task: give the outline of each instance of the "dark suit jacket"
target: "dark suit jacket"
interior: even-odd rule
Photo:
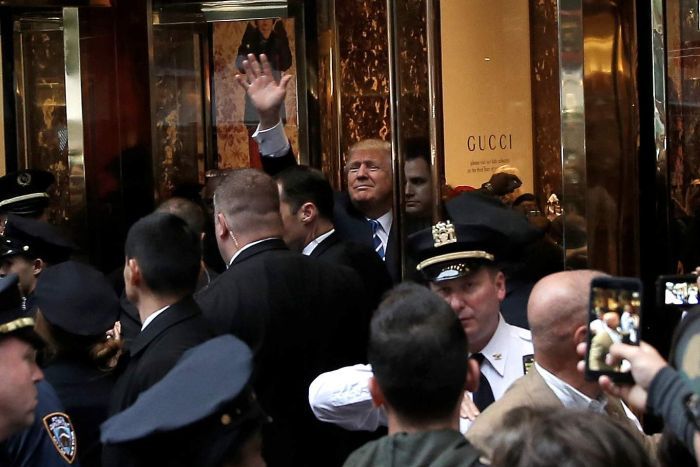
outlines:
[[[392,281],[383,262],[372,248],[354,242],[342,240],[335,231],[315,247],[310,256],[324,261],[349,267],[358,273],[371,299],[371,309],[375,310],[384,293],[392,287]]]
[[[116,383],[110,407],[110,414],[114,414],[127,408],[135,401],[139,394],[160,380],[175,364],[186,350],[213,337],[209,327],[198,306],[191,297],[187,297],[171,306],[151,322],[133,341],[127,354],[122,357],[126,359],[126,367]]]
[[[477,418],[465,435],[471,443],[484,452],[490,457],[493,451],[488,438],[499,429],[506,414],[511,410],[518,407],[529,407],[546,409],[550,408],[554,409],[564,407],[562,403],[550,388],[534,366],[528,374],[515,381],[501,399],[492,404],[483,412]],[[643,435],[627,417],[619,399],[609,396],[606,411],[609,415],[615,418],[628,428],[630,432],[642,442],[650,453],[654,454],[654,443],[650,437]]]
[[[264,454],[269,465],[334,465],[326,456],[338,455],[341,450],[328,437],[329,427],[315,420],[308,405],[308,387],[312,380],[322,372],[365,359],[369,314],[367,295],[357,274],[349,268],[331,264],[289,251],[281,239],[268,239],[243,250],[228,269],[195,297],[217,333],[232,333],[244,340],[254,351],[256,364],[254,386],[263,408],[274,420],[263,429]]]
[[[116,383],[110,403],[110,415],[116,414],[133,404],[140,394],[162,379],[173,367],[185,351],[213,337],[209,327],[200,309],[190,295],[171,306],[156,318],[134,338],[118,369],[125,368]],[[105,445],[103,449],[103,467],[130,465],[133,463],[128,452],[123,446]]]
[[[355,208],[346,192],[335,193],[334,216],[333,220],[337,233],[341,239],[355,242],[373,248],[373,237],[371,225],[364,215]],[[398,244],[396,224],[390,229],[385,256],[385,265],[394,283],[401,282],[401,259]],[[273,176],[283,170],[296,164],[296,160],[290,146],[288,153],[279,157],[261,157],[264,171]]]

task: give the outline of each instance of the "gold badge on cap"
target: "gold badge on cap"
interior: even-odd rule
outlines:
[[[434,247],[440,247],[448,244],[457,242],[456,233],[454,225],[448,219],[448,221],[435,224],[432,228],[432,233],[434,241]]]

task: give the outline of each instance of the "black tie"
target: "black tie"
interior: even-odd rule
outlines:
[[[480,411],[484,411],[495,399],[490,385],[487,379],[483,373],[483,371],[480,371],[479,388],[473,395],[473,401],[474,403]],[[481,370],[481,366],[485,359],[484,355],[480,353],[472,354],[472,358],[477,361]]]

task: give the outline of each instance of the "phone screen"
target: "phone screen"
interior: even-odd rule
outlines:
[[[693,275],[683,275],[681,276],[660,276],[657,282],[658,286],[658,301],[660,305],[673,306],[683,308],[687,308],[699,304],[699,291],[697,283],[697,276]]]
[[[586,359],[586,377],[591,380],[595,380],[600,375],[605,374],[610,376],[615,381],[630,381],[630,363],[625,360],[610,362],[606,359],[610,346],[614,343],[622,343],[636,345],[640,343],[641,319],[641,281],[633,278],[607,277],[593,279],[591,286],[588,331],[588,343]]]

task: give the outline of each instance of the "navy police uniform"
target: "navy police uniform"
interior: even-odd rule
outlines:
[[[41,381],[37,384],[37,403],[33,425],[15,434],[0,444],[0,465],[23,467],[48,467],[72,465],[79,465],[77,458],[77,440],[70,418],[65,412],[53,388],[47,382]],[[17,276],[13,274],[0,279],[0,337],[11,336],[26,340],[38,349],[43,348],[43,341],[34,331],[34,319],[27,316],[21,306],[22,300],[19,290]]]
[[[99,342],[105,339],[107,331],[113,328],[119,313],[119,304],[115,293],[103,274],[90,266],[72,261],[67,261],[45,269],[37,285],[35,293],[36,302],[41,314],[53,329],[74,341]],[[80,459],[83,467],[101,466],[101,445],[99,439],[99,425],[107,419],[110,397],[116,380],[114,372],[106,371],[87,355],[59,348],[55,356],[44,364],[45,379],[52,384],[73,422],[80,445]]]

